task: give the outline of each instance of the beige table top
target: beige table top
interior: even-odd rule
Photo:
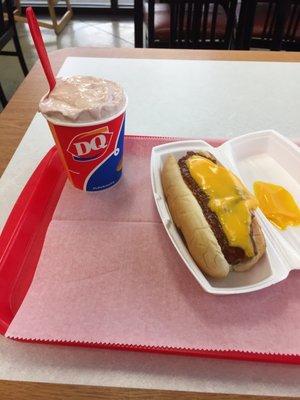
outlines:
[[[153,390],[110,388],[86,386],[63,385],[21,382],[0,381],[0,391],[6,399],[25,399],[33,398],[33,393],[39,398],[43,399],[58,398],[70,398],[74,399],[89,398],[122,399],[126,398],[139,399],[149,399],[153,398],[168,399],[229,399],[237,400],[258,398],[256,396],[226,395],[184,392],[176,392]],[[300,62],[300,53],[272,52],[218,51],[146,49],[110,49],[88,48],[73,48],[59,50],[50,54],[51,62],[56,73],[67,57],[98,57],[121,58],[135,58],[197,60],[258,61],[275,61]],[[48,88],[39,63],[37,63],[18,89],[6,108],[0,115],[0,148],[2,149],[0,159],[0,175],[2,174],[36,112],[38,101]],[[275,397],[280,400],[285,397]],[[267,397],[258,397],[262,399]]]
[[[275,61],[300,62],[300,53],[288,52],[268,52],[246,51],[206,50],[136,49],[110,49],[88,48],[70,48],[55,51],[50,54],[51,62],[56,73],[62,65],[65,59],[70,56],[85,57],[133,58],[173,59],[190,60],[216,60],[239,61]],[[0,163],[0,175],[1,175],[30,123],[37,110],[37,106],[38,102],[47,89],[47,85],[40,65],[38,62],[32,69],[29,74],[18,89],[4,111],[0,115],[0,148],[5,150],[1,152]]]

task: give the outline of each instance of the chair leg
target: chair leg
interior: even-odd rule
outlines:
[[[143,46],[143,0],[134,0],[134,34],[135,36],[134,40],[135,46],[137,48],[142,48]]]
[[[4,108],[7,104],[8,102],[2,88],[1,83],[0,84],[0,100],[3,107]]]
[[[23,54],[20,44],[17,34],[16,28],[14,28],[14,35],[13,39],[17,54],[22,70],[25,76],[28,74],[28,70]]]
[[[240,5],[240,9],[237,21],[236,28],[235,36],[234,47],[235,50],[239,50],[243,49],[243,42],[245,34],[245,28],[247,21],[247,12],[248,4],[246,0],[243,0]]]
[[[278,15],[277,14],[277,19],[275,25],[274,33],[271,45],[270,50],[277,51],[281,50],[282,42],[284,37],[285,25],[286,21],[289,11],[291,8],[291,0],[285,0],[278,3],[276,11]]]
[[[257,3],[257,1],[249,0],[248,1],[248,2],[245,16],[248,21],[246,24],[244,31],[244,34],[242,42],[242,49],[247,50],[249,50],[251,46],[252,36],[254,24],[255,15]]]
[[[10,29],[10,33],[12,33],[12,40],[13,39],[16,51],[16,56],[17,54],[22,69],[25,76],[28,74],[28,70],[26,64],[22,51],[18,37],[18,35],[15,23],[13,9],[13,2],[9,1],[6,2],[7,7],[8,21],[9,21]],[[17,7],[19,7],[19,5],[17,2]],[[11,31],[12,28],[12,32]]]

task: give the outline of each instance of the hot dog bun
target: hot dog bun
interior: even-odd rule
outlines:
[[[189,251],[194,260],[200,269],[211,277],[218,278],[225,278],[231,270],[240,271],[245,271],[252,267],[260,258],[263,254],[265,250],[265,240],[259,225],[255,216],[253,216],[251,229],[252,239],[255,242],[256,252],[255,256],[245,261],[235,265],[230,265],[225,258],[217,239],[206,218],[199,203],[194,195],[187,185],[182,176],[181,171],[175,157],[171,155],[167,157],[164,163],[161,176],[163,188],[171,215],[176,226],[181,231]]]

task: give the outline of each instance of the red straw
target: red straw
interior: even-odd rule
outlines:
[[[51,66],[45,46],[41,33],[35,14],[32,7],[26,7],[26,15],[30,30],[37,52],[49,84],[51,91],[55,87],[56,81]]]

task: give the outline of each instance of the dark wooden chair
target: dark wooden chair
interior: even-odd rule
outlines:
[[[290,50],[300,50],[300,0],[242,0],[238,23],[235,48],[240,49],[249,49],[250,47],[263,48],[267,48],[271,50],[279,50],[283,49]]]
[[[234,30],[235,20],[235,16],[237,0],[169,0],[169,2],[160,3],[156,0],[149,0],[144,6],[144,22],[147,28],[146,39],[149,47],[174,48],[181,48],[226,49],[230,48]]]
[[[14,20],[13,11],[13,6],[11,0],[0,0],[0,55],[9,56],[17,56],[19,60],[22,70],[25,76],[28,74],[28,70],[26,64],[19,41],[17,32]],[[10,40],[13,40],[16,51],[4,51],[2,50],[4,47]],[[0,100],[4,108],[7,103],[7,101],[1,86],[0,84]]]

